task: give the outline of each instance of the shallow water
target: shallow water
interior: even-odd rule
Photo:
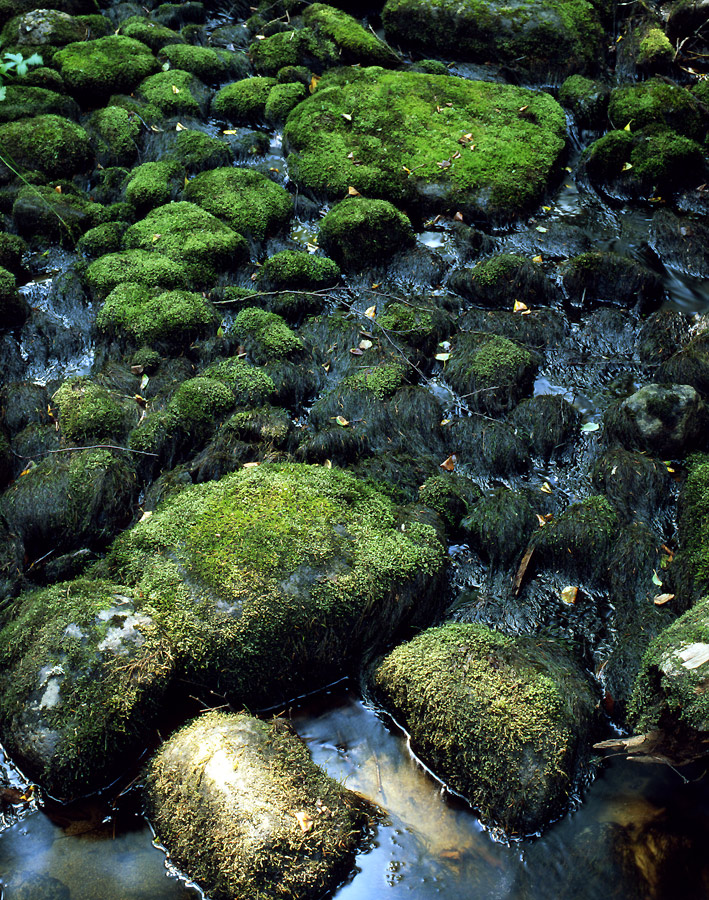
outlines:
[[[500,842],[482,826],[466,803],[449,793],[413,757],[404,734],[384,721],[346,688],[340,687],[290,712],[293,725],[309,746],[315,761],[333,777],[374,801],[386,815],[368,847],[357,856],[355,874],[335,893],[336,900],[460,900],[540,900],[551,897],[603,900],[608,897],[704,898],[709,881],[709,860],[703,850],[709,837],[709,820],[696,811],[707,806],[709,787],[705,781],[693,782],[668,767],[645,766],[615,758],[608,761],[575,810],[553,825],[542,838],[532,842]],[[137,791],[127,792],[112,808],[89,800],[67,809],[30,810],[0,835],[0,869],[3,900],[192,900],[205,895],[197,888],[181,881],[165,860],[139,810]]]

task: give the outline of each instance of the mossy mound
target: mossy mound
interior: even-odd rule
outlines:
[[[521,428],[529,435],[534,453],[546,459],[551,458],[564,450],[566,446],[578,433],[582,415],[564,397],[557,395],[538,395],[522,402],[514,409],[510,417],[510,422]]]
[[[198,293],[179,290],[161,292],[136,282],[120,282],[108,295],[97,316],[97,326],[99,330],[124,342],[166,349],[185,349],[196,339],[214,331],[220,319],[211,303]],[[119,258],[125,254],[114,254]]]
[[[290,175],[297,184],[320,197],[341,200],[352,186],[361,193],[426,212],[445,213],[461,212],[469,220],[508,220],[535,207],[547,189],[565,145],[565,121],[563,111],[549,95],[507,85],[468,81],[454,77],[346,68],[325,74],[316,91],[290,114],[284,133]]]
[[[358,268],[387,258],[397,251],[413,245],[415,240],[413,229],[409,218],[388,201],[352,197],[344,200],[333,207],[321,221],[318,238],[322,247],[346,268]]]
[[[107,254],[90,264],[85,275],[86,281],[93,294],[99,299],[104,299],[119,285],[126,281],[146,287],[181,288],[187,285],[187,275],[184,266],[160,254],[143,250],[130,250],[122,252]]]
[[[320,73],[326,68],[337,65],[339,61],[339,55],[334,43],[310,27],[297,30],[289,30],[273,34],[255,42],[248,49],[255,70],[263,75],[274,76],[284,67],[293,66],[303,66],[312,71]]]
[[[54,454],[34,466],[21,478],[12,483],[0,498],[0,510],[13,530],[22,537],[29,558],[36,558],[50,551],[59,552],[86,546],[104,546],[131,517],[136,486],[132,468],[122,459],[105,449]]]
[[[86,171],[93,164],[93,150],[87,133],[76,123],[57,115],[44,115],[0,125],[0,145],[13,166],[21,170],[38,171],[48,178],[67,178]],[[8,171],[3,163],[1,171]]]
[[[356,64],[367,66],[398,67],[400,60],[397,54],[374,34],[366,29],[351,15],[344,11],[322,3],[315,3],[306,7],[303,13],[303,20],[306,26],[312,29],[331,42],[337,47],[342,63],[347,65]]]
[[[182,264],[193,284],[203,287],[211,287],[221,271],[235,268],[248,258],[249,252],[246,240],[217,218],[197,205],[184,201],[166,205],[153,210],[142,220],[129,228],[124,236],[124,247],[129,250],[153,251]]]
[[[625,400],[611,406],[605,413],[604,422],[607,435],[627,448],[645,450],[663,457],[683,457],[692,450],[707,447],[707,428],[709,424],[709,412],[703,400],[694,388],[687,384],[650,384],[644,386]]]
[[[376,816],[364,800],[334,781],[313,763],[305,746],[284,720],[263,721],[246,715],[208,713],[177,733],[160,748],[147,773],[148,816],[174,862],[217,900],[240,896],[274,900],[314,900],[331,892],[354,864],[354,853]]]
[[[132,170],[125,184],[124,193],[127,201],[139,215],[143,215],[151,209],[168,203],[176,198],[183,186],[184,180],[184,169],[176,160],[168,159],[157,161],[152,161],[144,163]]]
[[[656,274],[634,260],[613,252],[591,251],[575,257],[561,266],[562,281],[565,292],[574,305],[587,306],[598,303],[606,303],[643,310],[659,305],[664,295],[663,285]]]
[[[455,531],[460,527],[462,520],[472,505],[476,503],[481,497],[481,492],[478,486],[470,480],[454,473],[441,473],[429,477],[419,488],[418,494],[420,503],[436,511],[448,529]]]
[[[46,44],[52,47],[59,47],[74,42],[86,39],[86,26],[80,19],[59,9],[41,9],[37,8],[13,17],[3,27],[0,42],[3,47],[14,46],[38,47]]]
[[[557,299],[557,290],[539,265],[524,257],[517,254],[499,254],[475,265],[472,269],[460,270],[453,274],[450,287],[477,305],[492,308],[513,307],[515,301],[523,302],[529,306],[548,306]]]
[[[310,690],[356,668],[364,654],[386,644],[405,621],[426,621],[437,607],[445,554],[434,527],[395,505],[386,495],[342,470],[293,464],[261,466],[231,474],[218,481],[187,488],[116,542],[104,565],[138,586],[154,607],[164,612],[189,672],[245,704],[268,705],[298,693],[306,684]]]
[[[39,115],[54,114],[70,119],[77,120],[80,112],[77,103],[71,98],[45,88],[8,84],[6,88],[5,98],[0,105],[0,122],[10,122]]]
[[[275,391],[275,386],[273,381],[263,369],[252,365],[237,356],[214,363],[205,370],[204,376],[218,381],[225,385],[232,391],[236,405],[258,407],[271,400]]]
[[[606,451],[595,464],[592,470],[592,478],[594,486],[608,497],[618,513],[620,519],[627,522],[636,519],[649,523],[661,505],[665,503],[670,493],[671,479],[666,465],[641,453],[615,447]]]
[[[22,261],[24,254],[28,252],[28,245],[20,236],[3,232],[0,232],[0,266],[17,276],[23,272]]]
[[[637,53],[636,60],[638,67],[646,72],[659,72],[665,70],[669,70],[675,58],[675,49],[668,37],[662,29],[656,28],[648,28],[640,40]]]
[[[240,234],[258,241],[264,240],[266,236],[280,229],[291,218],[293,202],[286,190],[260,173],[250,169],[236,168],[220,168],[198,174],[185,188],[183,198],[198,205],[224,221]]]
[[[167,61],[172,69],[178,69],[191,73],[205,83],[211,84],[225,80],[229,76],[247,75],[248,63],[245,55],[226,50],[215,50],[209,47],[197,46],[182,44],[172,44],[163,48],[158,56],[160,61]]]
[[[123,236],[128,226],[128,222],[124,221],[108,222],[94,227],[87,230],[76,243],[77,252],[95,259],[105,254],[120,251],[122,246]]]
[[[491,494],[484,497],[477,502],[463,521],[462,526],[468,535],[471,545],[494,565],[509,565],[519,558],[526,548],[533,533],[538,527],[538,521],[530,503],[524,493],[506,488],[499,488]]]
[[[492,421],[486,416],[474,415],[456,420],[450,428],[450,435],[448,446],[454,449],[457,459],[472,474],[489,478],[499,476],[507,478],[512,474],[526,472],[531,466],[530,438],[521,430],[503,422]]]
[[[541,75],[551,72],[556,74],[586,71],[596,68],[604,35],[594,5],[584,0],[538,0],[511,8],[494,0],[434,0],[428,3],[421,0],[387,0],[382,15],[388,40],[433,55],[481,62],[492,61],[516,65],[526,71]]]
[[[209,89],[192,73],[176,69],[157,73],[149,76],[140,83],[137,90],[150,106],[158,110],[164,116],[189,116],[198,117],[206,111],[210,93]]]
[[[642,667],[634,686],[629,708],[629,721],[638,731],[647,732],[659,729],[668,734],[680,756],[691,757],[693,751],[703,753],[709,730],[709,699],[706,692],[707,663],[709,659],[709,600],[704,598],[663,631],[652,641],[643,659]]]
[[[250,307],[241,311],[236,317],[233,324],[233,331],[241,339],[250,355],[257,364],[272,360],[282,359],[301,355],[304,350],[304,345],[298,336],[288,327],[283,319],[278,315],[256,307]]]
[[[510,638],[477,624],[450,624],[429,630],[391,652],[372,674],[374,694],[410,734],[413,748],[441,779],[468,799],[479,810],[484,820],[517,835],[537,832],[563,811],[585,753],[585,741],[590,729],[595,699],[585,676],[554,642],[540,638]]]
[[[568,77],[561,86],[559,93],[559,102],[574,113],[576,120],[582,127],[593,128],[600,128],[605,120],[610,92],[608,88],[597,82],[580,75],[576,74]]]
[[[97,443],[119,439],[127,432],[132,418],[135,423],[138,417],[136,405],[132,402],[129,406],[125,398],[118,399],[104,387],[87,379],[81,378],[65,382],[52,397],[59,410],[59,422],[63,439],[67,444],[84,443]]]
[[[94,142],[98,162],[104,166],[131,166],[135,161],[139,151],[139,140],[142,129],[142,124],[137,114],[116,106],[110,106],[99,110],[90,117],[88,127],[95,136]]]
[[[201,132],[186,129],[177,133],[174,144],[169,148],[168,155],[178,163],[188,174],[192,175],[205,170],[229,166],[231,162],[231,151],[229,145],[222,140]]]
[[[103,206],[90,200],[86,194],[78,189],[70,182],[64,182],[58,186],[61,190],[57,192],[56,186],[43,186],[25,185],[19,191],[12,208],[13,220],[18,231],[25,237],[37,243],[45,243],[51,240],[63,246],[73,247],[82,233],[102,221],[106,214]]]
[[[124,35],[111,35],[95,40],[70,44],[55,54],[54,61],[70,93],[81,101],[95,103],[97,99],[107,99],[112,94],[129,93],[146,77],[158,71],[160,67],[152,52],[145,44]]]
[[[692,93],[685,88],[669,83],[663,79],[653,78],[638,84],[616,87],[611,94],[608,112],[610,120],[616,129],[624,129],[626,125],[630,125],[633,132],[651,125],[659,125],[670,129],[686,137],[701,141],[705,135],[709,124],[709,118]]]
[[[165,46],[183,43],[183,38],[176,32],[170,28],[146,17],[135,15],[123,20],[120,29],[121,34],[139,41],[147,46],[156,53]]]
[[[334,261],[325,257],[318,257],[305,252],[286,250],[273,255],[266,260],[258,273],[258,284],[261,289],[268,291],[295,290],[318,290],[334,286],[340,279],[340,269]]]
[[[690,457],[687,478],[680,495],[678,506],[678,527],[681,551],[676,555],[676,563],[687,572],[687,577],[679,580],[686,581],[688,587],[687,593],[689,599],[705,594],[709,586],[709,457],[703,454],[697,454]]]
[[[655,380],[664,384],[673,384],[690,385],[704,397],[709,396],[709,333],[700,333],[675,353],[661,363],[655,374]]]
[[[258,125],[266,120],[265,109],[272,89],[276,86],[277,82],[275,78],[257,76],[252,78],[246,78],[228,85],[220,89],[212,100],[212,112],[215,116],[225,119],[234,124],[249,125]]]
[[[0,632],[0,658],[2,662],[0,710],[0,732],[7,751],[51,794],[69,799],[106,785],[126,768],[127,754],[140,753],[172,672],[172,654],[150,612],[130,588],[110,582],[81,579],[23,595],[14,603],[10,620]]]
[[[303,100],[307,97],[307,89],[301,82],[288,82],[274,85],[269,92],[264,108],[264,118],[269,125],[278,127],[284,124],[290,112]]]
[[[504,337],[480,333],[459,335],[445,369],[445,376],[455,390],[464,397],[472,409],[492,414],[511,410],[526,394],[531,392],[538,365],[537,355]]]
[[[572,504],[556,518],[549,522],[534,535],[533,544],[536,561],[546,566],[552,566],[557,573],[565,573],[570,576],[593,581],[606,579],[608,575],[609,556],[617,529],[618,519],[614,508],[606,497],[592,496],[583,501]]]
[[[27,302],[17,291],[15,276],[5,268],[0,267],[0,315],[3,329],[17,327],[23,324],[30,312]]]

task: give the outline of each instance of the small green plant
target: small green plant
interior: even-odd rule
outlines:
[[[0,64],[0,101],[4,100],[6,95],[6,87],[1,83],[4,78],[10,77],[23,76],[27,73],[29,66],[43,65],[43,59],[38,53],[34,53],[25,59],[21,53],[14,53],[6,52]]]

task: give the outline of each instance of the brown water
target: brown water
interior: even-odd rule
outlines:
[[[294,725],[311,749],[315,761],[337,779],[381,805],[387,816],[368,849],[358,855],[355,874],[336,893],[337,900],[494,900],[540,900],[548,898],[670,900],[709,897],[709,859],[704,851],[709,841],[709,785],[700,770],[679,774],[668,767],[648,766],[611,758],[584,796],[584,802],[535,841],[509,844],[495,840],[465,803],[452,796],[412,758],[405,736],[342,687],[290,713]],[[140,815],[136,790],[121,797],[114,810],[89,801],[67,810],[30,810],[0,835],[0,868],[3,900],[186,900],[205,896],[196,888],[181,881],[152,839],[151,831]]]

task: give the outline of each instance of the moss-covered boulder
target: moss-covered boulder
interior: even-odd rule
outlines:
[[[174,30],[144,16],[130,16],[121,23],[120,33],[130,38],[140,41],[156,53],[161,49],[169,45],[182,44],[184,39]]]
[[[576,120],[582,127],[591,128],[600,128],[606,116],[610,90],[602,84],[578,74],[568,76],[562,84],[559,93],[559,102],[574,113]]]
[[[199,293],[182,290],[161,291],[136,282],[120,282],[109,293],[97,316],[97,326],[99,331],[124,343],[168,349],[185,349],[192,341],[216,331],[219,321],[219,317],[212,304]]]
[[[700,332],[677,351],[661,362],[655,373],[655,381],[664,385],[678,384],[691,386],[703,397],[709,396],[709,334]]]
[[[9,122],[38,115],[55,114],[66,118],[75,120],[79,118],[79,107],[73,99],[54,91],[39,87],[8,84],[6,88],[5,98],[0,105],[0,122]]]
[[[339,281],[340,269],[334,261],[325,257],[317,257],[305,252],[286,250],[275,254],[266,260],[258,273],[258,286],[265,291],[298,290],[318,290],[333,286]]]
[[[565,144],[565,118],[562,110],[549,95],[507,85],[468,81],[454,77],[383,71],[379,68],[364,69],[345,68],[325,74],[316,91],[290,114],[284,133],[290,176],[301,187],[320,197],[336,200],[347,196],[350,186],[367,195],[430,213],[461,213],[469,220],[508,220],[537,206],[552,178]]]
[[[0,632],[1,685],[0,728],[3,744],[19,764],[51,794],[70,799],[108,784],[127,767],[133,752],[137,757],[147,737],[172,672],[172,653],[150,611],[131,588],[109,582],[81,579],[20,596]]]
[[[303,743],[284,720],[263,721],[246,715],[208,713],[174,735],[160,749],[150,765],[147,778],[148,816],[173,861],[217,900],[239,896],[258,897],[264,900],[313,900],[331,892],[354,864],[354,852],[375,820],[374,810],[361,798],[327,776],[312,761]]]
[[[73,247],[82,233],[102,221],[106,213],[103,206],[90,200],[88,195],[74,186],[71,182],[58,185],[60,191],[55,190],[57,186],[25,185],[19,190],[12,209],[14,223],[18,231],[26,238],[40,244],[52,241],[64,246]]]
[[[152,52],[145,44],[124,35],[110,35],[94,40],[70,44],[55,54],[54,61],[70,93],[81,101],[95,103],[97,99],[107,99],[112,94],[129,93],[146,77],[158,71],[160,67]]]
[[[487,415],[474,415],[461,418],[453,422],[450,427],[449,447],[454,450],[457,460],[473,475],[489,478],[496,477],[508,478],[512,475],[526,472],[531,467],[531,453],[529,436],[521,430],[505,422],[491,420]]]
[[[652,522],[657,510],[667,501],[671,494],[671,476],[666,465],[659,460],[651,458],[641,452],[628,450],[618,447],[613,447],[603,453],[593,466],[591,473],[594,486],[608,497],[616,510],[621,520],[626,522],[636,519],[648,523]]]
[[[96,298],[104,299],[119,285],[125,282],[135,283],[146,287],[182,288],[187,286],[188,277],[184,266],[160,254],[144,250],[129,250],[121,252],[106,254],[89,265],[85,275],[86,282]]]
[[[709,457],[703,454],[696,454],[689,458],[687,478],[680,495],[678,506],[678,526],[680,550],[675,559],[676,566],[679,571],[678,587],[685,601],[694,599],[707,593],[709,586]]]
[[[190,176],[205,170],[229,166],[231,162],[231,151],[229,145],[224,141],[200,131],[186,129],[176,133],[175,141],[168,151],[167,155],[178,163]]]
[[[198,117],[206,111],[211,92],[194,74],[178,69],[171,69],[148,76],[139,85],[137,91],[151,107],[158,110],[164,117],[179,116],[189,116]]]
[[[136,113],[117,106],[109,106],[95,112],[88,121],[87,127],[94,140],[97,159],[102,166],[131,166],[136,160],[139,150],[139,140],[143,126],[139,117]]]
[[[104,566],[134,583],[170,623],[188,672],[242,703],[267,706],[355,670],[365,654],[385,645],[405,622],[426,622],[440,603],[440,585],[445,563],[444,548],[432,524],[399,507],[371,485],[335,468],[295,465],[264,465],[184,490],[116,542]]]
[[[553,284],[538,264],[518,254],[507,253],[494,256],[477,264],[473,268],[459,270],[452,275],[451,287],[477,305],[494,308],[513,307],[516,300],[530,306],[548,306],[557,299],[557,292]]]
[[[500,336],[481,333],[461,334],[456,341],[445,371],[446,378],[458,393],[462,395],[473,409],[494,414],[512,409],[525,395],[531,392],[538,365],[538,356],[514,342]]]
[[[357,64],[368,66],[398,67],[400,59],[396,53],[373,33],[367,30],[351,15],[341,9],[322,3],[313,3],[304,9],[303,18],[305,25],[333,43],[338,49],[342,63],[348,65]]]
[[[243,406],[259,407],[272,399],[275,391],[275,386],[273,381],[263,369],[250,364],[240,357],[231,357],[212,364],[204,372],[205,377],[215,379],[228,387],[232,392],[235,404]]]
[[[245,76],[248,70],[248,61],[245,55],[234,51],[215,49],[208,47],[183,44],[171,44],[163,48],[158,55],[159,61],[167,61],[171,69],[177,69],[191,73],[205,83],[211,84],[226,80],[230,76],[234,77]]]
[[[262,75],[271,76],[275,75],[284,67],[303,66],[310,70],[320,73],[326,68],[339,64],[339,53],[333,42],[317,31],[308,27],[299,29],[278,32],[256,41],[250,46],[249,53],[256,71]]]
[[[26,301],[17,290],[15,276],[5,268],[0,267],[0,328],[14,328],[23,324],[29,314],[29,307]]]
[[[272,89],[276,86],[277,82],[275,78],[258,76],[251,78],[246,78],[225,86],[218,91],[212,100],[212,110],[213,114],[234,124],[243,125],[257,125],[265,121],[265,108]]]
[[[28,251],[28,245],[20,236],[4,232],[0,232],[0,266],[10,272],[15,276],[19,275],[24,271],[22,263],[23,257]]]
[[[471,545],[494,565],[508,565],[519,559],[526,548],[532,535],[538,529],[538,521],[528,498],[524,493],[506,488],[500,488],[483,497],[474,505],[462,523]]]
[[[512,8],[494,0],[436,0],[430,3],[419,0],[387,0],[382,15],[388,40],[425,53],[484,62],[491,60],[516,65],[535,74],[543,75],[551,71],[557,74],[591,70],[597,67],[603,36],[595,6],[584,0],[538,0]]]
[[[411,736],[412,747],[434,773],[473,804],[486,822],[500,826],[511,834],[522,835],[537,832],[563,811],[586,753],[585,744],[594,714],[595,696],[584,674],[555,642],[541,638],[512,638],[475,624],[450,624],[429,630],[391,652],[375,670],[371,680],[375,695]]]
[[[709,117],[694,95],[685,88],[671,83],[664,79],[653,78],[638,84],[621,86],[614,89],[611,94],[608,112],[611,123],[617,129],[623,129],[630,124],[632,132],[650,125],[657,125],[665,127],[694,140],[702,140],[709,126]]]
[[[277,83],[269,92],[264,108],[264,117],[267,123],[273,127],[282,127],[292,109],[307,97],[307,88],[300,82]]]
[[[692,450],[707,447],[707,428],[709,424],[709,413],[703,400],[694,388],[687,384],[648,384],[624,400],[609,407],[603,419],[608,436],[628,448],[646,450],[663,457],[682,457]]]
[[[573,304],[579,306],[608,303],[644,311],[660,304],[664,295],[663,285],[657,275],[636,261],[613,252],[601,251],[589,251],[566,261],[560,268],[564,290]]]
[[[482,493],[479,487],[469,479],[454,473],[444,472],[428,477],[419,488],[418,493],[419,502],[435,510],[441,518],[448,529],[455,531],[459,528],[464,517],[472,505],[480,499]]]
[[[244,238],[219,219],[197,205],[184,201],[166,205],[153,210],[142,220],[132,226],[126,231],[123,242],[126,249],[152,251],[182,264],[193,284],[203,287],[211,287],[220,272],[235,268],[248,258],[248,245]]]
[[[22,170],[38,171],[48,178],[67,178],[86,171],[92,165],[94,156],[89,137],[82,127],[68,119],[55,115],[43,115],[0,125],[0,145],[16,167]],[[0,171],[9,174],[6,166],[2,164]]]
[[[123,458],[105,449],[53,454],[30,468],[23,476],[12,483],[0,498],[0,510],[14,531],[22,537],[28,557],[32,559],[51,551],[55,553],[87,546],[105,546],[115,533],[128,522],[132,514],[136,486],[133,471]]]
[[[58,47],[85,39],[87,30],[85,24],[78,18],[59,9],[38,8],[12,18],[4,25],[0,39],[2,46],[30,47],[34,48],[43,46]]]
[[[534,453],[545,459],[549,459],[562,453],[570,441],[578,434],[581,421],[581,414],[570,402],[560,395],[538,395],[520,403],[513,411],[510,417],[510,422],[522,429],[529,435]]]
[[[182,198],[196,204],[224,221],[240,234],[260,242],[285,225],[292,213],[293,202],[286,190],[262,174],[251,169],[239,168],[220,168],[198,174],[186,187]]]
[[[378,262],[414,244],[414,233],[409,218],[388,201],[353,197],[344,200],[333,207],[321,221],[318,238],[322,247],[346,268],[358,268],[374,261]]]
[[[52,397],[59,411],[59,423],[64,441],[69,444],[82,443],[97,443],[119,439],[124,436],[132,420],[137,421],[138,415],[136,404],[122,397],[116,395],[100,385],[84,378],[66,381]]]
[[[184,184],[184,169],[178,161],[173,159],[164,159],[157,161],[150,161],[142,164],[133,169],[125,183],[124,192],[127,201],[139,215],[143,215],[151,209],[166,204],[177,197]]]
[[[260,364],[267,361],[299,356],[304,352],[304,346],[301,340],[279,315],[256,307],[248,307],[240,312],[236,317],[233,324],[234,333],[240,338],[255,363]]]

